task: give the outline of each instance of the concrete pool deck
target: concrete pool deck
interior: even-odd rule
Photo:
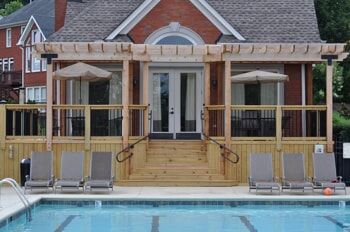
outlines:
[[[244,200],[249,201],[269,201],[273,200],[288,201],[300,200],[305,201],[350,201],[350,195],[344,195],[344,191],[337,191],[330,196],[324,195],[322,191],[318,189],[315,190],[314,194],[310,191],[303,192],[298,190],[284,190],[279,196],[278,192],[260,191],[256,194],[255,190],[249,192],[248,186],[218,187],[133,187],[115,186],[113,191],[109,191],[81,192],[65,190],[63,192],[59,191],[55,193],[51,191],[39,190],[27,191],[26,197],[31,204],[39,201],[42,199],[85,199],[92,200],[96,199],[101,200],[174,200],[205,200],[240,201]],[[12,187],[5,185],[0,188],[0,222],[18,212],[24,208],[23,204]],[[347,193],[349,193],[350,187],[347,187]]]

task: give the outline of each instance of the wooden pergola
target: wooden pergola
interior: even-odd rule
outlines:
[[[60,62],[88,61],[95,62],[122,62],[123,66],[123,96],[128,96],[130,84],[129,72],[130,66],[130,61],[139,61],[143,63],[143,76],[144,82],[143,89],[142,104],[148,105],[148,78],[149,63],[154,62],[177,63],[184,62],[204,63],[205,105],[210,105],[210,62],[223,62],[225,66],[224,77],[224,98],[225,126],[230,127],[231,123],[230,119],[231,103],[231,87],[230,83],[231,69],[231,63],[296,63],[300,64],[305,63],[318,63],[327,61],[326,92],[327,119],[332,118],[332,61],[341,61],[347,57],[348,53],[345,53],[345,44],[251,44],[242,43],[211,45],[154,45],[108,42],[72,42],[56,43],[41,43],[35,45],[34,53],[35,57],[40,59],[47,58],[47,110],[47,121],[46,128],[47,150],[51,150],[52,138],[52,116],[53,88],[52,75],[54,70],[52,61],[59,63]],[[333,151],[332,130],[332,120],[327,120],[327,152]],[[123,116],[127,121],[129,118],[129,98],[123,98]],[[128,144],[128,123],[123,123],[123,144]],[[208,114],[204,114],[204,132],[208,131]],[[225,143],[230,145],[230,130],[225,130]],[[145,131],[148,131],[148,120],[146,116],[144,119]]]

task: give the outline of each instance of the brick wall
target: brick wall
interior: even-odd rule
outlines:
[[[300,105],[302,104],[301,91],[301,65],[299,64],[286,64],[284,67],[285,75],[286,73],[289,77],[289,82],[286,82],[284,87],[284,91],[285,95],[284,102],[285,105]]]
[[[55,0],[55,31],[59,30],[64,24],[65,17],[67,4],[67,0]]]
[[[199,10],[187,0],[162,0],[153,8],[151,12],[147,15],[131,30],[129,34],[136,44],[140,44],[144,43],[144,42],[150,34],[159,29],[167,26],[172,22],[179,22],[181,26],[187,27],[193,30],[202,37],[206,44],[215,44],[215,41],[220,37],[221,33]]]

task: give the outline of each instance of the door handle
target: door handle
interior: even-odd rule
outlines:
[[[174,114],[174,109],[172,107],[171,110],[170,109],[169,114]]]

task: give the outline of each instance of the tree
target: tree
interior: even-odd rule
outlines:
[[[329,43],[344,43],[350,40],[350,0],[315,0],[315,6],[318,23],[320,34],[322,39],[327,41]]]
[[[314,75],[313,84],[313,88],[314,104],[324,104],[326,101],[326,95],[325,97],[326,89],[326,62],[323,62],[323,63],[315,65],[313,69],[313,77]],[[343,87],[343,67],[338,64],[340,63],[334,62],[333,67],[333,98],[334,102],[341,102],[343,99],[342,91]]]
[[[12,1],[15,1],[13,0],[1,0],[0,3],[0,9],[4,9],[6,4]],[[29,3],[30,1],[34,1],[32,0],[18,0],[24,5],[25,5]]]
[[[350,0],[314,0],[320,34],[321,38],[329,43],[345,43],[350,45]],[[336,87],[339,97],[335,97],[335,101],[342,101],[350,104],[350,59],[348,58],[338,64],[342,67],[342,74],[337,71],[337,77],[333,76],[336,81],[340,80],[340,76],[342,76],[342,86]],[[319,88],[323,79],[325,86],[325,80],[324,76],[318,76],[323,74],[316,70],[323,70],[322,64],[315,66],[314,71],[314,79],[317,84],[318,82]],[[346,51],[349,51],[350,46],[347,46]],[[320,93],[315,91],[314,94],[318,95]],[[322,91],[322,87],[320,90]]]
[[[24,6],[23,5],[19,0],[18,0],[14,0],[16,1],[12,1],[8,3],[7,2],[4,9],[0,9],[0,15],[5,16],[6,16],[14,12]]]

